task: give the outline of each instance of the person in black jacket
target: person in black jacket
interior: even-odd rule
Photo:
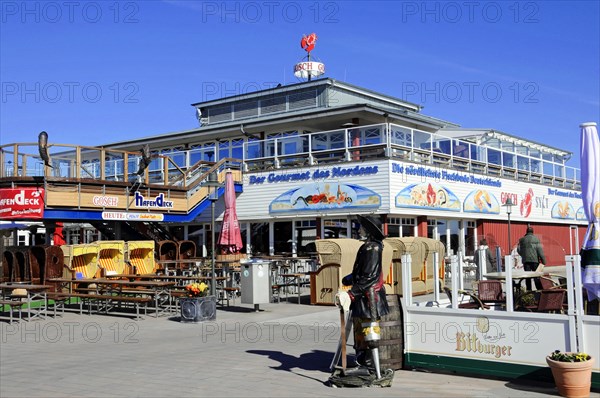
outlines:
[[[528,226],[526,233],[522,238],[520,238],[517,250],[519,255],[521,256],[525,271],[537,271],[540,264],[546,265],[546,259],[541,242],[534,234],[534,231],[532,227]],[[532,290],[532,284],[531,279],[527,278],[526,281],[526,287],[528,291]],[[541,290],[541,284],[536,277],[535,283],[537,288]]]
[[[374,366],[377,378],[381,378],[378,350],[375,343],[380,339],[379,321],[382,316],[387,315],[389,311],[384,284],[382,266],[383,240],[385,236],[381,229],[381,222],[374,217],[358,215],[358,220],[360,224],[359,234],[365,241],[358,251],[352,273],[343,278],[342,284],[351,287],[347,292],[339,292],[338,296],[348,295],[350,300],[350,309],[354,318],[355,336],[355,347],[358,365]],[[347,297],[336,297],[337,302],[347,301]],[[369,350],[371,354],[370,359],[368,355]]]

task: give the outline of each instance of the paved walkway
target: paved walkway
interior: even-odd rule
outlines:
[[[232,397],[236,396],[261,397],[362,397],[366,396],[389,397],[529,397],[558,396],[552,384],[517,384],[513,382],[416,371],[397,371],[391,388],[343,389],[329,387],[326,383],[330,373],[328,369],[339,339],[339,313],[337,308],[284,303],[261,305],[261,312],[254,312],[251,305],[241,305],[238,300],[237,305],[224,309],[219,308],[216,322],[189,324],[178,322],[178,317],[156,319],[149,316],[140,321],[117,316],[66,314],[62,317],[16,324],[0,323],[0,397],[130,397],[134,396],[147,397]]]

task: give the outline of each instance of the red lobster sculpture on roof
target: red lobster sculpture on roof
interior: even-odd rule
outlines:
[[[301,40],[301,46],[306,52],[310,53],[314,48],[316,43],[317,37],[316,33],[311,33],[309,36],[303,35],[303,38]]]

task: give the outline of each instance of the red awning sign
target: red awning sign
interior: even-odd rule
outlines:
[[[36,219],[43,218],[44,210],[44,204],[43,199],[44,193],[44,189],[40,188],[18,188],[16,189],[0,189],[0,219]]]

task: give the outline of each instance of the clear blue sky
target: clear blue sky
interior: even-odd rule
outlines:
[[[233,2],[211,1],[71,2],[1,1],[0,76],[2,87],[0,102],[0,143],[35,142],[40,131],[47,130],[51,143],[101,145],[125,139],[151,136],[198,127],[192,103],[299,81],[292,74],[293,65],[305,55],[299,44],[302,34],[317,33],[318,39],[313,55],[326,64],[327,76],[424,105],[423,113],[469,127],[492,128],[574,152],[574,166],[578,166],[579,123],[589,121],[600,122],[600,10],[598,1],[523,1],[423,2],[267,1]]]

